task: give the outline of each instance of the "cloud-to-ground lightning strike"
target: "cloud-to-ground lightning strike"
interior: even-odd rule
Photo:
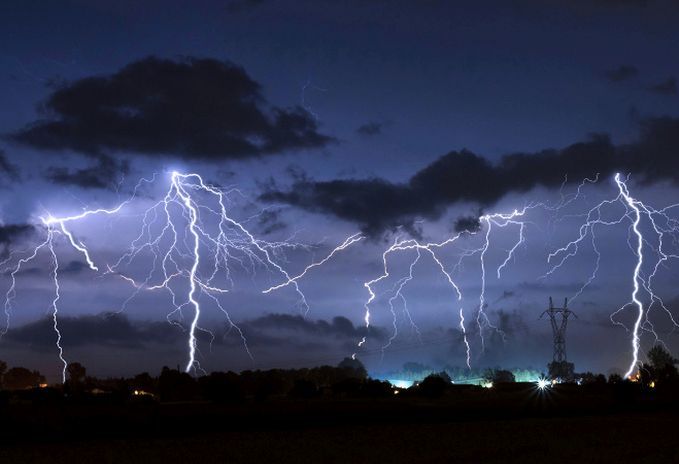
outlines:
[[[538,206],[537,204],[530,204],[519,210],[508,213],[485,214],[479,218],[480,223],[486,225],[483,244],[477,248],[464,250],[459,256],[457,264],[449,269],[444,262],[444,258],[440,254],[441,250],[458,242],[464,236],[478,235],[478,231],[466,231],[460,232],[440,242],[421,243],[417,240],[396,238],[390,247],[383,252],[382,259],[383,274],[363,284],[370,296],[364,305],[364,320],[366,328],[370,327],[371,316],[370,305],[378,298],[373,287],[391,276],[388,261],[389,255],[399,252],[416,251],[415,258],[410,262],[408,275],[399,279],[390,291],[391,295],[388,301],[393,320],[393,331],[385,348],[391,344],[398,334],[396,315],[393,306],[393,300],[399,298],[407,305],[403,292],[404,288],[413,278],[413,269],[424,253],[431,257],[434,264],[454,293],[458,325],[465,349],[466,365],[471,369],[471,347],[465,322],[465,314],[462,290],[453,277],[453,272],[460,267],[464,259],[478,254],[480,258],[481,276],[481,288],[476,319],[482,350],[485,345],[484,331],[491,329],[504,336],[501,330],[492,324],[485,311],[486,304],[485,299],[486,275],[485,256],[491,242],[491,229],[493,225],[503,228],[515,224],[519,229],[518,239],[508,252],[506,258],[496,271],[499,278],[503,270],[514,257],[516,251],[525,241],[524,231],[526,223],[520,219],[530,210]],[[358,343],[359,348],[367,342],[364,336]],[[411,324],[415,327],[409,312],[406,312]]]
[[[46,238],[23,257],[19,258],[14,265],[8,265],[4,270],[10,274],[10,285],[5,295],[4,311],[5,315],[5,324],[1,331],[0,336],[6,334],[9,329],[13,302],[16,297],[17,274],[21,271],[23,267],[37,258],[42,249],[48,249],[52,266],[51,272],[55,291],[55,295],[50,306],[54,329],[56,336],[56,346],[60,359],[63,364],[62,375],[62,381],[66,380],[66,370],[68,363],[64,358],[63,349],[61,343],[62,338],[58,323],[58,303],[60,299],[59,270],[59,262],[54,246],[54,237],[59,234],[66,236],[71,246],[83,255],[90,269],[97,271],[98,267],[94,264],[86,247],[75,239],[73,235],[67,228],[66,223],[83,219],[89,216],[100,214],[115,214],[134,198],[140,185],[148,180],[142,179],[135,189],[131,199],[124,202],[112,209],[104,209],[88,210],[78,215],[61,218],[57,219],[50,215],[40,218],[46,233]],[[2,264],[10,263],[16,253],[12,253]]]
[[[615,175],[615,181],[620,191],[620,194],[629,208],[633,211],[632,228],[637,239],[636,251],[637,261],[634,268],[632,300],[639,310],[635,319],[632,334],[632,341],[633,359],[624,376],[630,376],[637,367],[640,341],[639,336],[639,330],[644,314],[644,310],[643,303],[638,299],[638,295],[640,288],[640,272],[643,265],[643,243],[644,239],[639,227],[641,216],[640,209],[636,201],[630,195],[627,186],[621,179],[619,173]]]
[[[238,333],[247,352],[251,356],[246,337],[219,300],[234,287],[234,274],[237,268],[253,275],[261,269],[278,282],[260,291],[265,295],[291,286],[298,296],[299,306],[308,312],[309,306],[299,284],[300,280],[344,250],[365,239],[360,233],[349,236],[320,260],[314,261],[293,275],[281,266],[286,251],[311,248],[307,245],[290,241],[271,242],[256,238],[244,225],[247,221],[237,221],[228,212],[231,202],[230,193],[241,193],[208,184],[199,174],[171,172],[169,186],[161,200],[154,202],[142,212],[141,230],[125,252],[115,262],[99,265],[84,242],[76,237],[71,226],[92,218],[118,215],[132,203],[141,187],[155,182],[156,177],[140,180],[129,199],[110,209],[88,209],[77,215],[58,217],[48,214],[39,218],[46,238],[30,250],[12,252],[0,265],[11,281],[4,302],[5,321],[0,336],[7,332],[16,295],[17,277],[27,264],[46,252],[50,263],[54,292],[50,307],[59,358],[63,365],[61,380],[65,380],[67,366],[58,321],[60,295],[59,262],[55,241],[60,236],[84,260],[91,271],[118,277],[133,285],[134,291],[122,304],[121,311],[141,291],[167,290],[173,303],[167,320],[183,328],[183,312],[189,309],[187,372],[200,369],[197,332],[202,331],[214,339],[214,335],[200,324],[202,313],[211,306],[223,314],[229,327]],[[397,279],[386,291],[393,331],[381,350],[387,349],[398,336],[397,313],[394,304],[398,300],[402,301],[404,315],[419,336],[419,330],[409,310],[404,290],[415,279],[415,269],[427,255],[453,292],[454,312],[463,342],[467,366],[471,368],[472,352],[466,313],[475,310],[476,325],[482,352],[485,346],[484,332],[494,330],[505,338],[503,332],[492,324],[486,309],[487,256],[498,229],[516,229],[516,238],[495,270],[497,279],[516,258],[517,250],[528,245],[526,234],[529,212],[537,209],[553,215],[553,221],[583,218],[577,237],[547,255],[548,271],[540,278],[546,278],[557,271],[579,252],[588,239],[596,258],[594,268],[572,299],[578,297],[596,279],[602,256],[597,244],[596,229],[629,223],[628,245],[636,259],[631,281],[633,288],[630,300],[611,315],[613,323],[627,327],[616,318],[628,305],[636,308],[632,329],[632,357],[625,376],[630,376],[638,366],[642,331],[651,332],[662,343],[649,317],[651,309],[658,305],[666,314],[675,328],[679,326],[661,298],[653,291],[653,280],[667,260],[679,258],[679,254],[668,251],[667,235],[672,236],[674,244],[679,234],[679,221],[669,215],[679,203],[657,210],[631,195],[626,180],[618,173],[614,178],[618,195],[601,201],[581,214],[562,215],[561,211],[583,197],[584,186],[598,182],[598,177],[584,180],[572,195],[564,196],[555,204],[533,203],[507,213],[486,214],[479,217],[479,229],[460,232],[442,241],[422,242],[416,239],[397,236],[382,254],[382,274],[362,284],[368,293],[363,316],[366,329],[371,327],[371,307],[382,294],[376,288],[392,279]],[[477,303],[468,303],[456,276],[461,272],[463,261],[478,256],[480,287]],[[408,258],[407,274],[399,275],[390,263],[390,256],[401,253]],[[143,259],[151,266],[141,278],[126,271],[134,261]],[[443,252],[453,246],[460,247],[456,262],[448,263]],[[467,249],[463,238],[480,237],[481,244]],[[365,335],[358,343],[359,349],[368,342]],[[651,255],[658,256],[652,266],[648,264]]]
[[[573,297],[579,296],[596,277],[600,266],[601,254],[596,244],[595,227],[616,226],[625,222],[629,222],[628,244],[635,257],[635,263],[632,274],[632,291],[630,300],[611,315],[611,321],[626,328],[631,334],[631,361],[624,375],[629,378],[639,366],[639,356],[642,330],[652,333],[656,342],[662,343],[649,317],[651,309],[656,305],[662,308],[675,328],[679,327],[673,316],[662,300],[653,289],[653,280],[662,264],[670,258],[679,258],[678,254],[666,252],[664,238],[666,234],[676,235],[679,231],[679,223],[668,215],[668,211],[679,206],[679,204],[672,204],[658,211],[630,195],[626,179],[618,172],[614,177],[618,193],[614,198],[602,200],[583,215],[584,221],[580,227],[578,237],[547,255],[551,267],[544,277],[555,272],[579,252],[580,245],[589,237],[596,257],[594,268],[590,276]],[[631,330],[616,318],[627,306],[635,306],[636,312]],[[648,275],[644,276],[645,257],[644,248],[651,248],[653,253],[657,255],[657,260]],[[617,205],[622,205],[622,212],[607,219],[606,212]],[[645,306],[641,296],[644,291],[650,302]],[[654,236],[657,246],[650,241],[649,234]]]
[[[170,186],[161,200],[154,203],[143,212],[141,231],[123,255],[114,263],[98,266],[86,245],[75,237],[69,226],[92,217],[119,214],[133,201],[142,185],[153,183],[156,179],[143,179],[138,183],[129,199],[110,209],[91,209],[72,216],[56,217],[49,214],[40,218],[47,237],[21,258],[15,253],[2,263],[11,279],[4,306],[6,321],[1,334],[6,333],[9,328],[13,302],[16,296],[17,275],[25,265],[36,259],[43,250],[49,250],[55,295],[50,306],[59,357],[63,364],[62,381],[65,381],[67,364],[61,344],[62,337],[58,325],[58,304],[60,297],[59,262],[54,239],[59,235],[64,236],[68,244],[82,256],[90,270],[97,272],[105,268],[103,275],[116,275],[134,286],[134,292],[123,304],[121,311],[140,291],[167,290],[172,298],[172,309],[167,317],[170,322],[182,326],[174,317],[182,318],[183,309],[189,308],[192,312],[188,326],[188,358],[185,371],[202,370],[197,359],[197,331],[208,332],[213,339],[213,334],[200,326],[202,308],[201,297],[205,296],[226,318],[227,324],[240,335],[247,353],[251,356],[245,335],[233,321],[219,299],[221,295],[228,293],[234,284],[232,273],[235,267],[254,273],[258,267],[282,277],[283,283],[266,289],[265,293],[291,285],[298,295],[300,304],[307,311],[309,307],[297,282],[310,270],[324,264],[337,253],[363,239],[361,234],[352,235],[323,259],[308,266],[299,275],[291,276],[278,262],[285,249],[310,249],[307,245],[287,241],[273,242],[258,239],[239,222],[228,214],[228,191],[206,183],[200,175],[171,172]],[[143,253],[150,253],[151,268],[141,280],[125,274],[125,269],[136,259],[141,259]],[[184,297],[178,296],[178,287],[182,278],[189,285]]]
[[[679,326],[661,298],[653,290],[653,279],[665,261],[679,256],[665,250],[665,234],[679,234],[679,222],[669,216],[668,211],[679,206],[675,204],[656,210],[630,195],[626,182],[619,173],[614,178],[618,193],[614,198],[603,200],[583,214],[560,216],[562,210],[584,197],[583,190],[585,186],[598,183],[599,177],[583,180],[573,194],[567,196],[562,193],[559,201],[554,204],[544,203],[532,203],[508,213],[491,213],[479,217],[480,230],[459,233],[441,242],[421,243],[414,239],[396,239],[382,255],[383,274],[364,283],[369,295],[365,303],[364,319],[366,327],[370,326],[371,316],[370,307],[378,297],[375,288],[377,284],[390,278],[394,271],[389,269],[388,258],[391,254],[416,250],[418,255],[410,262],[408,275],[399,279],[386,293],[390,294],[388,301],[393,320],[393,331],[387,346],[397,337],[397,323],[393,303],[397,297],[405,301],[403,294],[404,287],[413,280],[413,267],[420,261],[421,251],[431,256],[434,262],[455,294],[459,317],[459,327],[465,347],[467,366],[471,361],[471,351],[464,314],[463,293],[452,274],[460,267],[463,260],[478,254],[480,269],[480,289],[478,303],[475,309],[477,326],[482,352],[485,346],[484,331],[492,328],[505,337],[501,330],[492,324],[486,312],[486,255],[491,245],[492,231],[494,227],[501,229],[512,225],[518,230],[517,239],[495,271],[499,280],[503,271],[515,258],[516,251],[526,244],[526,226],[531,223],[525,218],[529,211],[539,209],[553,215],[553,220],[558,221],[568,218],[585,218],[576,239],[550,253],[547,258],[550,267],[542,279],[556,272],[570,259],[578,254],[580,245],[589,237],[596,258],[594,269],[572,299],[577,297],[596,279],[601,260],[601,253],[597,245],[595,226],[616,226],[628,221],[630,230],[630,248],[637,260],[632,274],[633,289],[630,301],[611,315],[612,322],[621,325],[614,317],[629,305],[635,306],[636,313],[631,331],[632,357],[625,375],[630,376],[639,365],[640,331],[645,330],[653,334],[656,342],[661,342],[649,318],[649,311],[655,304],[664,310],[674,327]],[[482,236],[482,244],[475,248],[463,250],[459,255],[457,264],[448,269],[438,251],[447,246],[460,241],[463,236]],[[643,273],[645,246],[653,248],[658,257],[651,271],[645,277]],[[653,246],[645,236],[641,226],[642,220],[646,220],[655,237],[658,246]],[[604,217],[605,210],[617,205],[623,207],[622,213],[609,220]],[[650,302],[645,308],[640,292],[645,292]],[[357,346],[362,347],[366,341],[364,336]]]

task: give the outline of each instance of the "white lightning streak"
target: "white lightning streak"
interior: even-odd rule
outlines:
[[[185,370],[188,372],[195,367],[195,362],[196,342],[195,332],[201,313],[199,302],[195,299],[196,287],[196,276],[198,267],[200,263],[200,256],[199,249],[200,241],[196,225],[198,218],[198,214],[190,197],[181,185],[177,180],[179,176],[177,173],[172,173],[172,182],[175,187],[178,194],[189,211],[190,219],[189,226],[189,230],[194,239],[193,248],[193,262],[189,273],[190,290],[188,296],[189,301],[194,307],[194,316],[191,322],[189,334],[189,360]]]
[[[677,221],[669,217],[667,212],[679,205],[675,204],[657,210],[631,196],[625,180],[618,173],[613,177],[617,188],[617,196],[600,202],[579,217],[585,217],[577,237],[548,255],[548,263],[555,261],[551,268],[540,278],[545,278],[559,269],[568,261],[579,253],[581,245],[589,235],[596,259],[593,270],[589,277],[571,299],[577,298],[596,278],[600,267],[601,253],[597,245],[595,228],[599,226],[616,226],[630,220],[628,244],[636,259],[632,277],[633,289],[630,301],[611,314],[610,318],[614,324],[622,326],[632,334],[632,358],[625,376],[629,377],[639,365],[639,358],[641,337],[640,330],[651,332],[658,343],[663,343],[656,332],[649,316],[651,310],[656,303],[666,313],[674,328],[679,325],[662,300],[653,290],[653,280],[662,264],[671,258],[678,259],[679,255],[665,252],[665,234],[671,234],[676,241],[676,234],[679,230]],[[658,257],[652,271],[646,279],[642,274],[645,262],[644,245],[653,248]],[[630,305],[636,307],[636,315],[633,326],[629,329],[615,318],[618,314]],[[610,219],[604,219],[604,208],[621,203],[625,209],[621,215]],[[654,233],[657,246],[644,236],[642,229],[642,220],[647,220]],[[646,307],[640,297],[642,291],[648,295],[650,302]],[[667,225],[662,227],[658,222],[662,219]],[[576,214],[563,217],[576,217]],[[631,243],[634,237],[636,244]]]
[[[637,262],[634,270],[633,283],[634,289],[632,295],[632,300],[638,309],[637,317],[635,321],[632,336],[633,358],[627,371],[624,376],[628,378],[637,367],[638,363],[639,347],[640,343],[639,330],[644,314],[644,308],[642,303],[638,298],[640,279],[640,273],[643,263],[643,247],[644,239],[639,229],[639,225],[641,218],[640,210],[635,199],[631,197],[626,185],[620,178],[620,173],[615,174],[615,181],[620,191],[620,193],[629,207],[634,211],[634,218],[632,226],[634,233],[637,237],[637,245],[636,250]]]
[[[388,256],[393,253],[411,250],[417,251],[417,257],[410,263],[408,276],[400,279],[394,287],[393,294],[388,301],[392,315],[395,318],[395,313],[393,309],[393,302],[396,297],[400,297],[405,301],[402,292],[406,284],[413,279],[413,268],[420,258],[420,252],[427,252],[455,293],[459,308],[459,322],[466,350],[467,363],[470,367],[471,357],[470,346],[468,342],[462,303],[462,292],[450,273],[434,250],[442,248],[457,241],[463,233],[460,233],[441,242],[422,244],[415,240],[401,240],[397,237],[389,248],[382,253],[383,274],[363,284],[370,295],[364,304],[364,321],[366,330],[370,328],[371,315],[370,306],[377,297],[373,287],[380,282],[390,277],[388,262]],[[391,343],[397,334],[397,326],[394,318],[393,323],[394,331],[391,338],[383,349]],[[361,347],[367,342],[367,333],[359,342],[357,346]],[[356,352],[351,357],[356,358]]]
[[[184,370],[204,372],[196,358],[199,353],[197,331],[206,332],[214,341],[215,335],[199,325],[204,310],[199,297],[204,294],[225,317],[230,329],[235,329],[239,334],[246,352],[252,358],[244,333],[233,321],[217,296],[226,295],[233,284],[231,266],[237,266],[254,274],[255,268],[261,266],[267,270],[281,275],[284,282],[263,291],[267,293],[291,285],[300,297],[300,304],[308,310],[308,304],[297,283],[310,271],[324,264],[339,252],[362,240],[362,234],[353,234],[322,260],[306,267],[302,273],[293,277],[277,262],[287,249],[310,249],[307,245],[290,242],[270,242],[258,239],[242,225],[253,216],[240,223],[226,212],[229,192],[241,193],[234,189],[226,191],[206,183],[199,174],[172,172],[169,186],[161,200],[153,204],[143,212],[141,230],[126,252],[113,263],[103,265],[105,275],[116,275],[135,289],[123,303],[120,311],[142,291],[167,290],[172,298],[172,309],[167,316],[168,321],[183,328],[174,315],[182,316],[182,309],[190,307],[193,311],[188,328],[188,360]],[[64,366],[61,377],[64,381],[67,365],[61,343],[62,337],[58,323],[58,303],[60,299],[59,265],[54,236],[63,235],[68,245],[83,257],[89,268],[96,273],[100,269],[84,242],[76,238],[70,226],[97,216],[118,216],[132,202],[141,186],[155,181],[155,174],[152,179],[141,179],[135,187],[132,196],[114,207],[86,210],[78,214],[60,217],[48,214],[40,218],[47,237],[22,258],[16,251],[0,264],[4,266],[16,259],[7,269],[11,282],[5,296],[4,308],[6,323],[0,333],[1,337],[9,328],[13,302],[16,296],[17,275],[26,264],[36,259],[43,249],[47,249],[52,263],[52,277],[55,295],[50,306],[59,357]],[[124,273],[123,267],[129,267],[137,258],[141,259],[143,253],[150,253],[149,269],[140,281]],[[177,289],[180,280],[188,282],[188,292],[180,293]],[[201,274],[207,266],[212,268],[205,276]],[[218,279],[225,279],[225,284],[219,283]],[[204,218],[214,221],[206,224]],[[216,230],[210,229],[216,223]]]
[[[55,343],[58,350],[58,355],[63,365],[62,374],[62,383],[65,383],[66,379],[66,371],[68,364],[64,357],[63,349],[61,342],[62,337],[58,325],[58,308],[57,304],[60,298],[60,288],[58,276],[59,264],[57,256],[54,248],[54,244],[52,239],[54,232],[51,228],[48,232],[49,240],[49,249],[52,259],[53,265],[52,274],[55,292],[55,296],[51,303],[53,327],[57,337]]]
[[[101,263],[105,274],[116,275],[133,287],[135,291],[122,303],[121,310],[142,291],[167,290],[171,296],[172,309],[167,316],[168,321],[183,328],[178,321],[185,307],[193,310],[188,327],[188,359],[185,371],[200,371],[197,331],[213,334],[200,325],[202,313],[212,306],[223,313],[230,328],[238,332],[248,355],[252,357],[244,332],[235,324],[219,298],[228,294],[235,285],[233,267],[253,274],[261,268],[276,276],[276,283],[261,291],[266,294],[291,286],[299,297],[298,304],[308,312],[309,306],[298,281],[346,249],[365,239],[362,233],[352,234],[318,261],[313,261],[294,276],[280,264],[289,250],[309,250],[309,246],[290,241],[273,242],[257,239],[245,226],[254,216],[239,221],[230,216],[227,206],[231,204],[230,192],[241,194],[235,189],[226,190],[206,183],[199,174],[172,172],[169,186],[162,199],[141,213],[141,229],[124,254],[112,264]],[[418,334],[403,291],[414,279],[414,269],[423,253],[429,256],[455,295],[455,310],[465,347],[467,367],[471,367],[471,349],[465,319],[463,293],[455,278],[462,272],[462,261],[478,255],[480,267],[480,289],[476,318],[482,351],[485,347],[484,331],[490,328],[504,336],[501,330],[492,325],[486,311],[486,279],[493,240],[500,230],[508,228],[519,231],[515,241],[495,270],[497,280],[516,258],[519,248],[526,245],[527,212],[537,208],[554,213],[553,221],[578,218],[582,220],[577,237],[547,255],[548,271],[540,278],[547,278],[580,252],[588,236],[596,259],[593,269],[584,283],[571,299],[577,298],[597,277],[602,257],[595,232],[601,226],[616,226],[629,221],[628,244],[636,259],[632,278],[633,288],[631,300],[611,315],[611,320],[616,324],[615,316],[630,305],[636,307],[632,336],[632,358],[626,376],[630,376],[639,364],[641,331],[649,331],[662,343],[648,315],[657,306],[665,312],[676,329],[679,325],[663,301],[653,290],[653,279],[669,259],[679,259],[679,253],[667,251],[666,246],[679,246],[679,221],[670,217],[670,209],[679,208],[679,203],[657,210],[631,196],[625,179],[616,173],[617,196],[602,201],[582,214],[561,214],[562,210],[584,197],[584,186],[598,182],[598,177],[582,181],[573,195],[564,195],[562,185],[560,201],[555,204],[533,203],[508,213],[485,214],[478,218],[485,231],[461,232],[440,242],[421,243],[417,240],[396,238],[382,254],[382,274],[362,284],[369,294],[364,306],[365,333],[357,347],[365,346],[371,325],[371,309],[378,298],[377,287],[392,278],[397,280],[386,293],[394,330],[382,350],[388,348],[399,334],[394,302],[400,298],[406,316]],[[62,380],[65,380],[67,366],[58,321],[60,293],[58,250],[54,240],[59,235],[96,273],[100,269],[85,243],[74,235],[72,226],[93,217],[119,215],[132,202],[142,184],[155,182],[155,176],[151,179],[140,179],[129,199],[112,208],[91,209],[71,216],[56,217],[49,214],[40,218],[46,234],[45,239],[30,250],[11,253],[0,265],[10,278],[10,285],[5,295],[4,311],[6,322],[0,333],[0,337],[9,330],[19,271],[45,251],[49,254],[54,295],[50,307],[59,358],[63,364]],[[463,249],[455,265],[449,266],[442,254],[446,247],[457,242],[463,236],[478,236],[481,243],[477,248]],[[416,256],[409,261],[408,272],[401,275],[389,267],[392,254],[415,252]],[[137,259],[146,258],[149,270],[138,280],[123,272]],[[645,246],[654,250],[658,257],[652,268],[644,254]],[[624,213],[611,219],[605,216],[610,208],[624,206]],[[180,282],[188,282],[188,291],[179,291]],[[645,307],[643,297],[650,300]]]
[[[307,266],[301,273],[293,277],[289,277],[285,282],[268,288],[261,292],[266,294],[276,290],[278,290],[291,284],[295,283],[302,278],[311,270],[324,264],[332,258],[337,252],[341,251],[354,244],[364,239],[363,235],[359,233],[349,236],[341,245],[340,245],[335,248],[324,258]]]

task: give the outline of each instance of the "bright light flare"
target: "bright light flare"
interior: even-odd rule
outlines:
[[[536,388],[537,386],[538,390],[543,391],[551,386],[551,382],[548,380],[544,378],[539,378],[536,383]]]

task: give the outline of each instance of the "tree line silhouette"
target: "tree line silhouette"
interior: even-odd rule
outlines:
[[[99,397],[134,399],[141,401],[161,401],[166,402],[204,400],[216,402],[234,402],[249,398],[263,400],[272,397],[313,398],[329,394],[336,396],[386,396],[392,393],[391,383],[370,378],[363,364],[357,360],[346,358],[336,366],[322,366],[311,368],[292,369],[246,370],[239,373],[231,372],[214,372],[198,377],[164,366],[156,377],[144,372],[130,378],[118,378],[100,379],[88,375],[85,367],[77,362],[69,363],[66,373],[66,381],[62,386],[47,387],[44,377],[37,371],[31,371],[22,367],[14,367],[8,370],[6,363],[0,361],[0,390],[7,391],[54,390],[71,399]]]
[[[432,373],[408,389],[395,388],[389,382],[370,378],[364,366],[358,359],[346,358],[337,365],[295,369],[246,370],[241,372],[215,372],[197,377],[164,366],[159,375],[155,377],[145,372],[130,378],[116,378],[100,379],[87,375],[87,369],[77,361],[68,365],[66,373],[66,382],[62,385],[48,387],[43,376],[37,371],[19,367],[8,368],[6,362],[0,361],[0,404],[8,401],[11,393],[22,392],[33,399],[70,400],[112,400],[148,402],[210,401],[217,403],[239,402],[246,399],[258,401],[274,398],[310,399],[323,397],[342,398],[370,398],[389,397],[397,393],[406,396],[439,397],[450,391],[481,388],[475,385],[456,385],[446,370]],[[576,376],[578,384],[611,386],[635,383],[639,388],[679,392],[679,372],[676,366],[678,362],[662,345],[656,345],[647,353],[648,362],[640,364],[639,375],[629,380],[614,374],[607,379],[604,375],[587,372]],[[507,385],[515,382],[514,374],[510,370],[486,369],[482,379],[487,385]]]

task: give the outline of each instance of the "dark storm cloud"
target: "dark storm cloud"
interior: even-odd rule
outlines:
[[[330,322],[321,320],[313,321],[297,316],[278,314],[270,314],[240,323],[239,327],[247,338],[249,347],[261,347],[293,348],[303,346],[326,346],[330,343],[338,343],[349,342],[353,345],[364,336],[371,339],[384,340],[383,329],[356,327],[347,319],[338,315]],[[62,335],[62,345],[70,348],[91,345],[133,348],[140,349],[152,344],[172,345],[184,341],[186,330],[178,326],[166,322],[130,321],[126,315],[117,313],[105,313],[98,315],[86,315],[75,317],[63,316],[59,317],[59,328]],[[5,336],[5,340],[11,343],[28,346],[38,350],[54,348],[55,335],[51,316],[11,329]],[[217,345],[235,346],[243,343],[239,336],[234,336],[234,330],[226,330],[231,336],[216,337],[213,341],[210,336],[201,332],[196,335],[201,342]],[[218,333],[219,329],[213,328],[214,333]]]
[[[261,212],[258,218],[257,224],[262,235],[267,235],[287,228],[287,224],[281,220],[281,215],[280,210],[267,209]]]
[[[274,314],[269,314],[247,322],[243,325],[246,329],[267,330],[286,330],[304,333],[308,335],[316,335],[326,337],[360,338],[364,336],[369,336],[382,339],[384,335],[381,329],[375,328],[366,329],[362,326],[356,328],[350,320],[342,316],[334,317],[331,322],[320,320],[313,321],[305,318],[300,315]]]
[[[5,258],[14,243],[18,242],[30,236],[35,230],[34,226],[27,224],[9,224],[5,225],[0,225],[0,257]]]
[[[121,178],[129,172],[129,163],[126,161],[119,161],[109,156],[103,155],[98,155],[94,165],[84,168],[72,170],[64,167],[51,167],[44,173],[44,177],[48,180],[56,184],[65,185],[73,185],[84,189],[99,188],[104,188],[113,189]]]
[[[59,275],[62,277],[70,275],[76,275],[90,268],[89,266],[83,262],[71,260],[65,265],[60,265],[59,270]],[[43,277],[53,272],[51,267],[36,267],[38,266],[30,267],[22,266],[20,270],[14,274],[17,276],[34,276]],[[10,268],[4,271],[2,275],[7,276],[11,275],[15,268]]]
[[[325,182],[305,181],[299,181],[295,183],[291,191],[278,191],[272,190],[264,193],[260,198],[265,201],[285,202],[313,212],[326,213],[334,215],[341,219],[361,224],[366,232],[371,234],[380,232],[387,226],[394,227],[400,218],[416,215],[423,205],[421,200],[413,196],[413,192],[405,185],[394,184],[378,178],[362,180],[351,179],[345,180],[334,180]]]
[[[292,150],[322,147],[335,140],[318,132],[317,122],[302,108],[268,108],[259,85],[240,67],[225,61],[187,57],[178,61],[150,57],[131,63],[112,75],[84,78],[58,87],[39,108],[44,117],[8,136],[12,140],[40,149],[59,150],[68,149],[94,156],[112,152],[128,152],[152,156],[179,155],[184,158],[208,160],[241,159]],[[85,183],[96,184],[101,180],[95,172]],[[67,173],[58,173],[55,177],[73,180]]]
[[[375,136],[381,134],[383,129],[384,125],[383,123],[375,122],[369,122],[364,124],[357,128],[356,132],[363,136]]]
[[[367,329],[363,326],[354,326],[352,322],[344,317],[340,316],[335,317],[330,322],[323,320],[310,320],[299,315],[277,314],[269,314],[240,323],[239,327],[245,335],[251,348],[269,349],[273,348],[283,352],[303,351],[307,352],[311,350],[316,351],[331,348],[337,348],[344,352],[355,349],[357,342],[365,336],[368,340],[383,342],[386,338],[384,330],[375,326]],[[220,342],[234,347],[242,343],[239,337],[223,338]]]
[[[89,267],[85,262],[72,260],[68,262],[65,266],[61,266],[59,270],[59,275],[68,274],[78,274],[87,269],[89,269]]]
[[[18,167],[10,162],[7,157],[5,152],[0,149],[0,175],[11,180],[17,180],[19,176],[19,171]]]
[[[454,228],[455,232],[478,232],[481,228],[481,224],[478,216],[464,216],[459,218],[455,221]]]
[[[649,90],[652,92],[660,95],[671,96],[677,95],[677,79],[674,77],[669,77],[668,79],[650,87]]]
[[[145,322],[132,324],[125,315],[113,313],[72,317],[59,317],[59,328],[62,335],[62,344],[66,347],[78,347],[86,345],[95,345],[139,348],[149,343],[174,343],[183,333],[176,327],[165,322]],[[31,348],[40,350],[54,347],[55,336],[52,319],[48,317],[20,327],[12,328],[5,336],[8,342],[30,346]]]
[[[635,66],[629,65],[620,65],[618,68],[612,69],[605,72],[605,77],[611,82],[620,82],[628,80],[637,76],[639,72]]]
[[[510,192],[524,192],[538,186],[553,187],[561,185],[566,175],[570,181],[578,181],[598,174],[606,178],[617,171],[632,173],[636,181],[647,183],[665,180],[679,183],[679,119],[662,117],[641,120],[639,139],[631,144],[615,146],[606,135],[592,135],[590,139],[559,150],[551,149],[533,153],[516,153],[503,156],[498,163],[493,164],[481,156],[466,150],[450,152],[413,175],[407,183],[397,184],[379,178],[320,181],[301,179],[294,182],[291,189],[285,191],[270,189],[262,194],[262,200],[285,202],[313,212],[325,213],[359,224],[366,233],[374,235],[401,225],[411,225],[417,218],[438,219],[449,206],[457,202],[472,202],[484,207],[492,204]]]

